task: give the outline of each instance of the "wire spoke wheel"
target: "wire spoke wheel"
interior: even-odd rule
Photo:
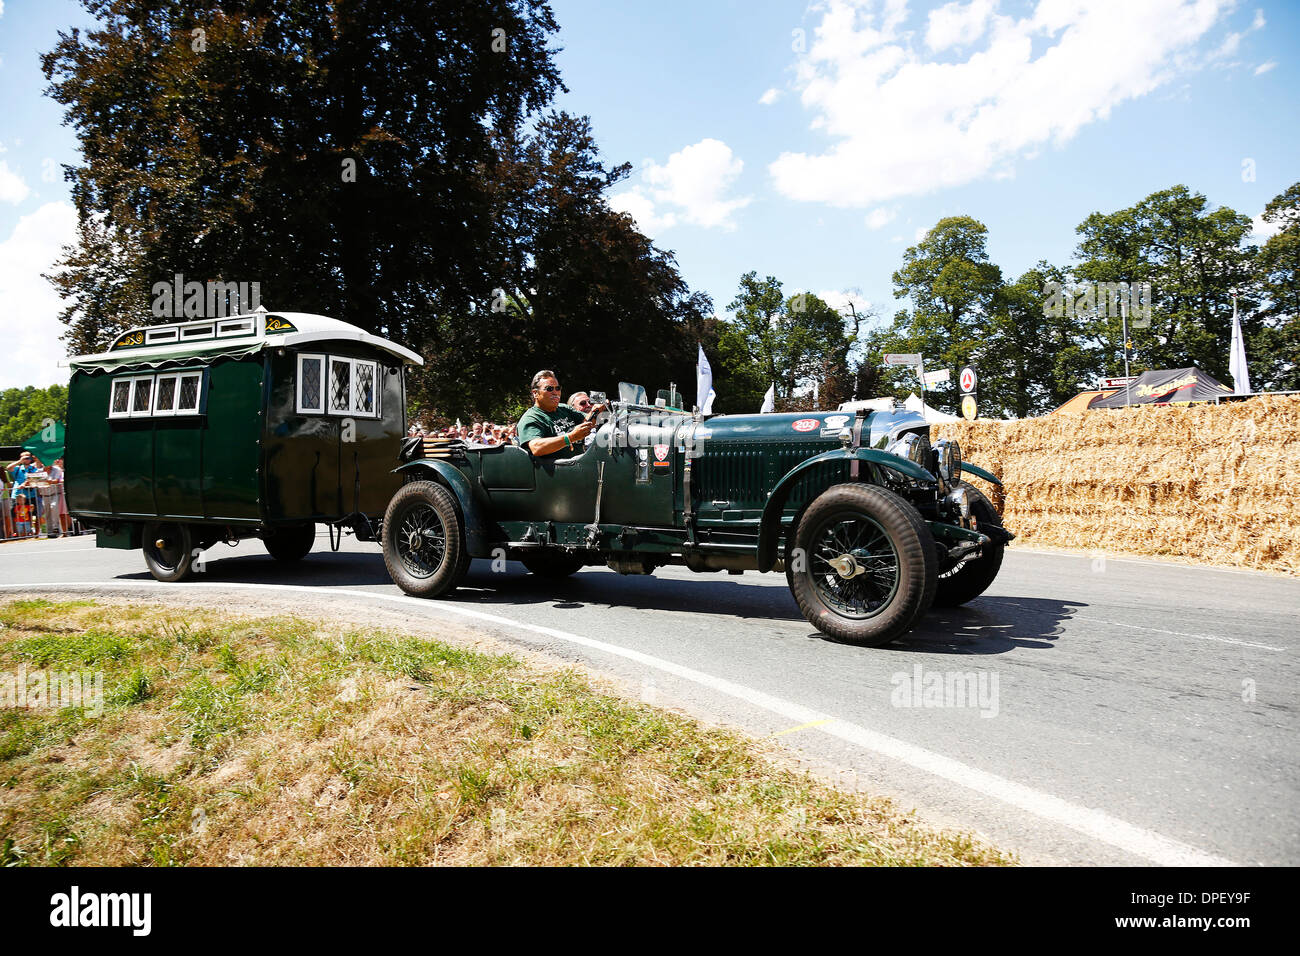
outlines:
[[[787,556],[787,581],[807,621],[833,638],[867,646],[882,645],[906,633],[929,607],[934,593],[937,560],[933,538],[927,525],[912,504],[880,486],[854,482],[828,488],[806,510],[794,531],[793,553]]]
[[[855,619],[870,618],[886,607],[898,589],[900,568],[897,552],[883,528],[870,518],[850,513],[828,519],[812,534],[816,546],[811,558],[811,569],[816,587],[826,604],[840,614]]]
[[[437,597],[455,590],[467,572],[470,559],[464,536],[463,523],[455,498],[445,486],[426,480],[411,482],[403,486],[390,502],[383,521],[381,535],[386,566],[395,583],[409,594],[422,597]]]

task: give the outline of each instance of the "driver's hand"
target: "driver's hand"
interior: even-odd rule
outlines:
[[[610,410],[610,406],[608,402],[605,402],[595,407],[592,413],[593,417]]]
[[[576,445],[584,440],[591,432],[595,426],[594,420],[591,422],[584,422],[574,428],[569,434],[571,442]]]

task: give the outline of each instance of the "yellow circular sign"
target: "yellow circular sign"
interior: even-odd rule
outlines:
[[[974,420],[977,414],[976,401],[973,395],[967,395],[963,397],[961,404],[961,410],[963,417],[969,420]]]

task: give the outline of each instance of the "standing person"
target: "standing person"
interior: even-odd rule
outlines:
[[[47,538],[55,538],[67,533],[66,523],[67,519],[66,510],[63,506],[63,471],[61,465],[62,459],[58,458],[46,471],[50,482],[40,489],[41,504],[45,514],[46,532]]]
[[[5,540],[15,536],[12,511],[13,503],[10,495],[12,482],[8,469],[0,469],[0,534]]]
[[[594,420],[588,421],[582,412],[560,402],[560,386],[554,372],[550,370],[541,370],[532,378],[532,389],[534,404],[520,419],[517,427],[519,444],[536,457],[566,458],[582,453],[581,443],[595,428]]]
[[[11,494],[15,507],[15,523],[17,527],[18,520],[17,509],[20,504],[24,515],[23,522],[26,526],[26,532],[21,536],[29,536],[33,527],[39,527],[38,495],[35,488],[23,487],[29,474],[43,470],[38,460],[29,451],[23,451],[18,461],[10,464],[6,469],[11,475],[14,483]]]

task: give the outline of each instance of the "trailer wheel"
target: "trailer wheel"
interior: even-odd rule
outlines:
[[[453,591],[464,577],[470,562],[460,517],[453,496],[447,489],[433,481],[416,481],[403,485],[390,502],[383,521],[382,540],[385,565],[395,583],[406,593],[420,597],[437,597]]]
[[[293,563],[299,561],[312,551],[315,540],[315,524],[309,524],[276,527],[265,535],[263,542],[270,556],[282,563]]]
[[[935,547],[929,528],[913,506],[887,489],[865,484],[843,484],[828,489],[809,506],[796,529],[794,550],[786,572],[794,597],[807,620],[825,634],[847,642],[867,646],[881,646],[909,631],[933,601],[937,566]]]
[[[151,574],[159,581],[168,582],[181,581],[190,575],[193,561],[193,539],[188,526],[169,522],[149,522],[143,529],[142,540],[145,562]]]
[[[1005,544],[998,542],[984,547],[977,556],[971,557],[938,576],[934,604],[943,607],[959,606],[976,598],[990,586],[999,572],[1003,560]],[[989,526],[1002,527],[1002,523],[993,505],[983,493],[965,482],[960,482],[966,489],[970,499],[971,512],[977,520],[977,528],[983,529]]]
[[[585,567],[585,562],[581,556],[563,552],[549,553],[543,550],[523,552],[518,559],[531,574],[544,578],[557,579],[570,576]]]

